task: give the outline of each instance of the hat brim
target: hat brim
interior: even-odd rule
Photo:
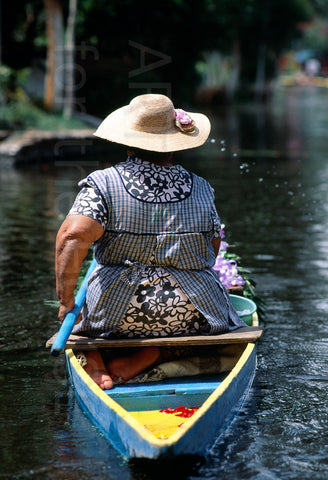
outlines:
[[[127,117],[128,106],[124,106],[116,110],[106,117],[97,129],[94,135],[100,138],[113,142],[128,146],[151,151],[164,152],[170,152],[194,148],[200,146],[205,143],[209,135],[211,127],[210,121],[204,114],[198,113],[186,112],[192,119],[195,123],[195,130],[191,133],[182,132],[172,121],[172,128],[159,133],[150,133],[133,129],[128,126]]]

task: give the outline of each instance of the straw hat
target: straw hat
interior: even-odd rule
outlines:
[[[158,152],[170,152],[194,148],[203,144],[209,136],[210,130],[210,121],[204,114],[185,112],[181,109],[175,110],[172,101],[166,96],[159,94],[145,94],[135,97],[128,105],[116,110],[106,117],[93,135],[110,141],[128,146]]]

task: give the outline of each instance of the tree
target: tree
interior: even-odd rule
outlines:
[[[254,11],[250,22],[243,30],[243,49],[242,54],[243,62],[242,73],[244,81],[254,84],[256,97],[260,98],[264,93],[266,81],[271,79],[276,75],[278,59],[283,49],[290,45],[291,41],[302,34],[299,28],[299,22],[309,21],[312,17],[314,12],[312,6],[311,0],[254,0]]]
[[[65,105],[66,116],[73,112],[74,98],[74,68],[76,60],[73,47],[80,42],[97,50],[97,62],[86,54],[79,58],[86,80],[78,93],[86,99],[85,106],[88,111],[97,115],[103,115],[138,93],[143,93],[141,85],[150,85],[170,84],[174,101],[187,106],[200,82],[200,75],[195,68],[196,62],[203,59],[206,52],[217,51],[232,58],[234,67],[228,90],[231,97],[238,91],[247,91],[250,84],[261,91],[266,80],[272,78],[275,72],[275,64],[282,49],[301,33],[297,28],[300,22],[308,22],[313,13],[313,8],[322,11],[326,9],[326,0],[166,0],[155,6],[151,0],[79,0],[77,13],[77,0],[13,0],[1,3],[4,19],[2,25],[3,47],[3,62],[16,69],[30,65],[36,50],[40,58],[47,54],[47,69],[45,103],[48,108],[63,108],[63,85],[67,85]],[[130,72],[137,70],[140,60],[140,50],[131,46],[138,44],[171,59],[170,63],[147,71],[131,79]],[[42,3],[46,12],[46,30],[44,24]],[[27,16],[27,7],[34,13]],[[66,17],[67,21],[66,38],[64,34]],[[154,59],[147,57],[147,62],[151,63]],[[64,65],[67,69],[64,82]],[[34,21],[27,20],[33,16]]]
[[[65,43],[65,91],[64,114],[65,117],[69,118],[72,116],[74,108],[74,63],[75,41],[75,27],[77,7],[77,0],[69,0],[69,11],[66,30]]]
[[[299,22],[307,21],[313,17],[313,9],[312,0],[221,0],[217,2],[209,1],[212,15],[209,21],[213,31],[216,27],[222,34],[216,41],[212,36],[213,48],[227,54],[232,54],[233,62],[236,72],[233,84],[227,87],[231,97],[237,91],[249,94],[249,89],[253,90],[258,98],[262,97],[267,80],[271,80],[276,73],[276,63],[283,48],[287,46],[293,38],[302,35],[298,28]]]
[[[63,46],[64,28],[63,15],[62,6],[60,0],[44,0],[46,16],[47,53],[47,62],[45,82],[45,86],[44,103],[46,108],[50,110],[58,110],[62,108],[63,99],[64,73],[64,50]]]
[[[69,0],[69,9],[64,42],[64,21],[63,6],[60,0],[44,0],[46,16],[47,54],[47,60],[44,103],[46,108],[50,110],[63,110],[65,117],[69,118],[72,116],[74,108],[74,76],[75,26],[77,7],[77,0]]]

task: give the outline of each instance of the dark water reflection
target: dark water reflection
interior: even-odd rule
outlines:
[[[328,296],[328,198],[327,125],[328,91],[308,88],[280,93],[271,105],[259,107],[252,105],[212,113],[213,131],[207,147],[179,158],[187,167],[209,179],[216,191],[218,209],[225,224],[228,238],[257,283],[257,293],[266,303],[265,334],[258,346],[258,370],[251,393],[234,425],[218,442],[206,458],[182,462],[183,472],[174,462],[163,465],[126,462],[103,438],[82,414],[66,384],[63,357],[54,361],[44,349],[45,340],[55,331],[56,310],[44,305],[44,300],[55,300],[53,262],[55,233],[76,191],[76,183],[89,171],[100,166],[105,159],[34,166],[28,169],[0,167],[1,202],[0,261],[1,323],[0,364],[1,462],[0,479],[110,479],[115,480],[172,478],[242,480],[288,479],[321,480],[328,478],[327,398],[328,382],[328,327],[327,318]]]

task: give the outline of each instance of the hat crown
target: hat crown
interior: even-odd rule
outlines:
[[[110,113],[99,126],[93,135],[119,144],[155,152],[172,152],[197,147],[204,144],[210,132],[210,121],[206,116],[200,113],[192,113],[179,109],[175,110],[172,101],[166,96],[159,94],[145,94],[136,97],[128,104]]]
[[[127,119],[128,125],[131,129],[142,132],[155,133],[165,132],[173,127],[175,115],[174,106],[171,100],[166,96],[159,94],[145,94],[134,98],[129,104],[127,114]]]

